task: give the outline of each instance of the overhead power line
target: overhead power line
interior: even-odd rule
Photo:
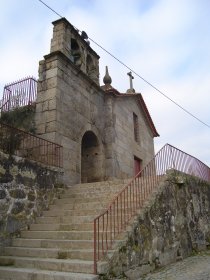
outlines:
[[[53,12],[57,15],[62,18],[63,17],[52,8],[43,1],[41,0],[37,0],[40,2]]]
[[[158,89],[158,88],[148,81],[122,61],[94,40],[88,36],[88,39],[91,41],[105,52],[108,54],[122,65],[133,73],[142,80],[156,91],[166,98],[182,110],[189,115],[201,123],[209,128],[210,128],[210,125],[209,125],[193,114],[175,101],[168,96],[162,91]],[[57,15],[61,18],[64,17],[57,12],[43,1],[41,0],[37,0],[40,2]],[[73,26],[77,31],[81,32],[78,28],[73,25]]]

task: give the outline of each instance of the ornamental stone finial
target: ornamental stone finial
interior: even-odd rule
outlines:
[[[106,70],[105,75],[103,79],[104,84],[107,85],[111,85],[112,81],[112,80],[109,74],[108,70],[108,66],[106,66]]]

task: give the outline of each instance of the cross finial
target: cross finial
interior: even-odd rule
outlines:
[[[132,76],[132,72],[131,71],[126,74],[129,76],[130,84],[130,89],[127,90],[127,93],[135,93],[135,91],[133,87],[133,81],[131,81],[135,78]]]

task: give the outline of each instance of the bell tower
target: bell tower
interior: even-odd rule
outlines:
[[[83,30],[81,33],[70,24],[64,17],[60,19],[53,22],[54,27],[53,30],[53,37],[51,41],[51,47],[50,52],[52,53],[58,51],[62,52],[65,56],[69,58],[74,64],[92,80],[99,85],[99,57],[94,50],[90,47],[90,43],[87,35]]]
[[[97,178],[103,179],[103,173],[99,174],[98,170],[104,170],[102,167],[104,162],[102,138],[101,136],[104,129],[104,124],[100,115],[103,110],[104,95],[99,85],[99,56],[90,46],[87,35],[84,31],[80,32],[70,23],[64,17],[53,22],[53,34],[50,47],[50,53],[44,56],[44,59],[39,62],[39,73],[38,88],[36,106],[36,130],[37,134],[53,142],[55,142],[63,146],[63,163],[64,177],[67,182],[78,183],[82,180],[90,180],[90,176],[87,173],[88,164],[91,160],[92,168],[88,169],[90,173],[94,173],[94,181]],[[91,146],[90,149],[85,149],[87,145]],[[93,149],[97,143],[97,150]],[[101,168],[97,167],[100,161]],[[92,138],[88,135],[95,135]],[[98,140],[90,141],[93,138]]]

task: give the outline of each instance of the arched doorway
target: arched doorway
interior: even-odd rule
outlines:
[[[103,180],[103,160],[102,147],[101,147],[97,137],[92,131],[86,131],[82,138],[81,149],[81,182],[85,183],[86,182],[94,182]]]

